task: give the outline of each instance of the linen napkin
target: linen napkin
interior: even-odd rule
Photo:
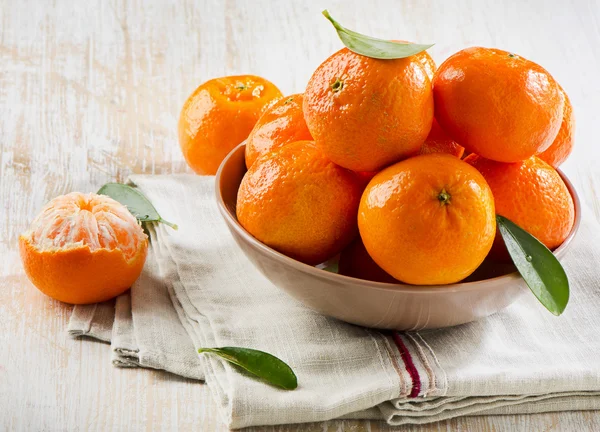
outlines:
[[[114,365],[124,367],[151,367],[207,382],[225,423],[232,428],[260,425],[309,422],[340,418],[382,419],[393,425],[427,423],[463,415],[527,413],[567,410],[600,409],[600,267],[600,230],[598,224],[585,214],[581,229],[563,263],[571,282],[571,302],[561,317],[551,316],[532,295],[523,296],[509,308],[485,319],[453,328],[406,333],[378,331],[348,324],[313,312],[275,287],[254,268],[234,242],[218,212],[214,196],[214,178],[185,175],[168,176],[131,176],[131,180],[153,203],[162,216],[179,224],[178,232],[162,225],[149,226],[151,245],[144,272],[129,292],[112,302],[75,307],[69,325],[69,334],[110,340]],[[299,388],[293,391],[280,390],[249,377],[216,356],[196,355],[198,347],[241,346],[270,352],[288,363],[298,375]]]

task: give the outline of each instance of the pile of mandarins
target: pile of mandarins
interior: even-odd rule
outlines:
[[[247,171],[238,191],[237,218],[246,230],[263,243],[292,258],[313,266],[341,253],[339,267],[342,274],[379,281],[400,281],[416,285],[450,284],[467,278],[485,259],[505,261],[509,258],[501,237],[497,235],[495,214],[501,214],[532,234],[550,249],[558,247],[570,233],[574,222],[574,205],[570,192],[555,169],[567,158],[573,147],[574,119],[569,99],[561,87],[544,68],[517,55],[502,50],[473,47],[454,54],[438,68],[426,51],[403,59],[381,60],[359,55],[346,48],[335,53],[317,68],[303,93],[284,97],[273,84],[257,76],[235,76],[211,80],[199,87],[185,103],[179,123],[179,139],[187,162],[199,174],[214,174],[225,155],[245,139]]]

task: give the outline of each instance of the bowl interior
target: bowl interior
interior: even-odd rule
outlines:
[[[520,278],[512,263],[491,263],[486,260],[474,273],[463,281],[452,285],[432,286],[414,286],[401,283],[386,283],[363,280],[325,271],[318,268],[300,262],[286,256],[263,244],[246,231],[239,223],[236,216],[236,205],[238,188],[246,171],[245,160],[245,146],[243,142],[231,152],[222,163],[216,176],[216,194],[217,202],[225,219],[234,230],[254,246],[274,258],[305,272],[311,273],[318,272],[319,276],[342,282],[349,279],[355,282],[360,280],[364,285],[379,289],[387,289],[407,291],[435,291],[441,289],[447,291],[476,289],[481,282],[492,280],[496,281],[504,279],[508,282]],[[566,176],[559,170],[557,170],[565,183],[574,201],[575,213],[575,223],[567,239],[553,252],[558,258],[562,257],[575,236],[580,223],[581,213],[579,198],[573,186]]]

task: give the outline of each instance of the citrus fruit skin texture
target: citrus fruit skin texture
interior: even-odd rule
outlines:
[[[561,89],[565,102],[563,113],[563,117],[560,129],[554,141],[546,150],[539,154],[537,156],[555,168],[559,167],[568,157],[572,151],[574,143],[575,125],[575,118],[570,100],[566,93]]]
[[[46,295],[63,302],[75,304],[83,304],[101,302],[121,294],[129,288],[140,275],[146,259],[148,244],[147,237],[133,215],[121,204],[106,196],[91,194],[83,194],[74,192],[54,199],[48,203],[32,223],[30,229],[19,237],[20,254],[26,274],[33,284]]]
[[[433,117],[433,99],[430,81],[420,62],[412,58],[389,60],[380,60],[358,55],[345,48],[335,53],[319,66],[309,81],[304,96],[304,116],[312,136],[328,158],[338,165],[356,171],[376,171],[403,158],[416,154],[430,131]]]
[[[259,119],[250,133],[246,141],[245,159],[247,168],[252,166],[256,159],[264,154],[277,149],[287,144],[298,141],[309,140],[313,140],[304,119],[302,106],[303,102],[303,94],[295,94],[279,100],[270,106]]]
[[[435,62],[431,56],[425,51],[421,51],[421,52],[409,57],[408,58],[419,63],[425,71],[429,79],[432,80],[435,73],[437,67]],[[392,40],[395,42],[405,43],[409,44],[414,42],[402,40]]]
[[[574,204],[571,196],[566,186],[555,169],[540,159],[534,156],[524,161],[510,164],[492,161],[473,154],[467,157],[464,161],[479,170],[488,183],[494,195],[497,214],[507,218],[534,236],[551,250],[558,247],[566,238],[572,229],[575,217]],[[510,258],[499,232],[489,257],[506,261]]]
[[[493,194],[484,178],[477,170],[455,157],[445,154],[430,154],[411,158],[395,164],[378,173],[369,184],[362,196],[358,216],[360,235],[369,254],[380,267],[395,278],[406,283],[420,285],[453,284],[470,275],[482,262],[492,246],[496,228]]]
[[[478,47],[473,47],[458,52],[441,64],[434,78],[435,117],[445,131],[468,151],[496,161],[514,162],[526,159],[548,148],[558,133],[563,117],[564,98],[557,83],[547,71],[537,64],[505,51]]]
[[[244,176],[238,192],[237,203],[237,217],[242,226],[259,241],[288,256],[308,264],[314,265],[325,261],[338,253],[354,239],[357,233],[356,215],[363,186],[354,173],[330,162],[313,142],[303,141],[286,145],[276,152],[265,155],[257,160]]]
[[[434,119],[430,133],[421,147],[418,154],[443,153],[450,154],[460,159],[464,153],[464,148],[457,143],[445,133],[436,120]]]
[[[436,70],[436,65],[434,59],[425,51],[423,51],[410,57],[408,57],[418,61],[424,69],[430,81],[433,80],[434,75]]]
[[[398,283],[398,281],[382,269],[369,255],[360,237],[359,237],[341,252],[338,269],[340,274],[360,279],[388,283]]]
[[[178,125],[179,142],[184,156],[188,164],[197,174],[214,175],[225,156],[246,138],[263,112],[264,108],[275,99],[283,96],[274,84],[261,77],[249,75],[223,77],[210,80],[199,86],[187,99],[182,109]]]

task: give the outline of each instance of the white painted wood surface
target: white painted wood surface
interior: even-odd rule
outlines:
[[[45,297],[32,287],[23,274],[16,249],[17,236],[48,199],[70,191],[94,191],[106,181],[122,181],[131,173],[158,173],[187,172],[176,140],[176,122],[182,102],[197,85],[212,77],[240,73],[261,74],[276,83],[285,93],[300,92],[316,66],[342,45],[320,12],[325,7],[346,26],[375,36],[437,43],[430,51],[438,63],[457,50],[473,44],[507,49],[542,64],[558,79],[572,99],[578,122],[576,150],[564,167],[583,198],[600,220],[600,156],[598,132],[600,105],[600,4],[595,0],[549,1],[309,1],[164,0],[31,1],[0,0],[0,293],[0,431],[67,430],[116,431],[127,430],[224,430],[206,386],[157,371],[119,370],[110,365],[108,345],[69,340],[65,331],[71,308]],[[595,411],[524,416],[498,416],[463,418],[426,426],[399,428],[406,431],[477,430],[600,430],[600,416]],[[264,428],[273,431],[359,431],[391,429],[379,422],[334,421],[319,424]]]

